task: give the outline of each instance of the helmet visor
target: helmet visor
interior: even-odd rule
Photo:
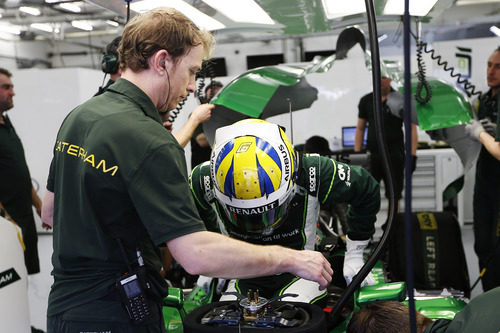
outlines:
[[[224,205],[226,214],[233,225],[239,230],[253,234],[269,234],[279,227],[286,217],[289,205],[289,200],[287,200],[282,204],[278,206],[278,200],[272,203],[261,207],[246,209],[238,208],[228,205]]]

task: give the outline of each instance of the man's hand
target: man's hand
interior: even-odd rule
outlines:
[[[474,138],[479,141],[479,139],[481,132],[485,131],[485,130],[482,125],[481,122],[475,119],[472,119],[465,127],[467,134],[473,138]]]
[[[346,242],[346,251],[344,261],[343,271],[346,282],[349,285],[352,281],[354,276],[357,274],[364,264],[363,257],[363,252],[370,240],[363,240],[357,241],[351,240],[347,235]],[[376,284],[376,281],[371,273],[366,277],[361,284],[361,287],[368,285],[372,285]]]
[[[210,119],[212,111],[216,105],[212,104],[201,104],[194,109],[190,117],[193,117],[193,120],[195,120],[197,124],[201,124]]]
[[[298,277],[317,282],[320,286],[320,290],[324,290],[332,280],[333,271],[329,262],[319,251],[303,250],[301,251],[296,251],[297,255],[294,256],[294,267],[289,271]]]
[[[489,118],[483,118],[485,119],[481,119],[480,122],[486,132],[492,136],[495,137],[497,128],[497,125],[490,120]]]
[[[166,129],[170,132],[174,131],[173,130],[173,123],[167,120],[168,121],[163,121],[163,125],[165,129]]]

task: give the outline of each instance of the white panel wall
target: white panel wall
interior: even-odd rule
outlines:
[[[318,99],[312,104],[310,109],[301,110],[293,113],[293,138],[294,144],[303,143],[310,137],[314,135],[320,135],[326,138],[332,149],[334,138],[341,138],[341,126],[356,126],[357,120],[359,99],[364,95],[372,91],[371,74],[365,66],[364,55],[361,48],[357,46],[350,50],[346,59],[335,62],[332,69],[327,72],[310,74],[306,76],[306,81],[318,89]],[[289,114],[284,114],[268,119],[287,127],[287,134],[291,136]]]
[[[14,84],[14,108],[7,112],[24,146],[27,161],[33,181],[41,199],[45,192],[47,176],[52,155],[52,151],[58,129],[65,116],[75,107],[95,94],[102,81],[103,73],[99,71],[79,68],[62,68],[58,69],[32,69],[13,71],[12,80]],[[41,230],[41,222],[37,216],[37,227]]]

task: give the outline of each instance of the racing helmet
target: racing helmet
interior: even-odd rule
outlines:
[[[290,202],[293,196],[297,165],[295,152],[284,132],[278,125],[257,119],[246,119],[227,126],[217,129],[211,157],[210,169],[216,198],[222,209],[221,213],[225,214],[230,223],[228,227],[247,234],[269,234],[283,223],[287,215]]]

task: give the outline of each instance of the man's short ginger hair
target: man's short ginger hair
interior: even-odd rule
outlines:
[[[354,313],[347,327],[346,333],[410,333],[410,329],[409,308],[405,305],[396,301],[380,301],[369,303],[364,306],[358,311]],[[425,329],[433,320],[417,312],[416,314],[417,333],[423,333]]]
[[[167,50],[170,55],[175,62],[187,53],[191,48],[199,45],[203,46],[205,52],[204,59],[208,59],[215,44],[215,38],[207,31],[199,29],[190,19],[180,12],[172,8],[164,7],[160,7],[136,16],[126,25],[122,34],[122,40],[118,49],[120,65],[121,70],[128,68],[135,72],[139,72],[148,68],[148,59],[156,52],[163,49]]]

